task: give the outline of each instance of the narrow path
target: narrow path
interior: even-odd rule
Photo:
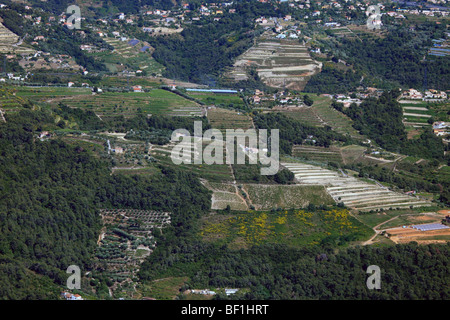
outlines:
[[[373,243],[373,239],[384,230],[378,230],[379,227],[391,221],[403,216],[408,216],[421,215],[416,213],[411,213],[409,214],[404,214],[396,216],[393,217],[377,225],[372,228],[374,230],[375,234],[369,240],[365,241],[362,245],[368,245]]]
[[[382,225],[395,219],[399,217],[400,216],[396,216],[389,219],[377,225],[372,228],[375,233],[372,237],[363,243],[362,244],[363,246],[372,244],[374,239],[383,231],[377,229]]]

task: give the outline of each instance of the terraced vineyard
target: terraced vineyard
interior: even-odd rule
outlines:
[[[4,113],[9,113],[18,111],[21,107],[27,103],[27,99],[18,95],[15,89],[11,89],[6,87],[0,87],[0,121],[4,121]]]
[[[274,111],[282,113],[294,119],[310,125],[315,126],[322,127],[326,123],[316,114],[314,106],[310,107],[303,106],[299,107],[277,107],[279,106],[273,108],[270,112]]]
[[[366,138],[360,134],[357,130],[352,127],[353,121],[349,118],[343,114],[331,107],[331,98],[323,96],[313,99],[317,99],[313,105],[315,112],[320,119],[324,122],[324,125],[327,125],[337,132],[345,135],[349,135],[353,138],[359,140],[363,140]]]
[[[0,53],[18,53],[16,54],[25,53],[31,53],[35,51],[34,49],[29,48],[22,45],[15,45],[19,43],[19,36],[12,32],[8,29],[0,22]]]
[[[298,40],[284,40],[276,39],[274,32],[268,31],[256,41],[255,45],[248,50],[237,59],[232,70],[228,75],[236,81],[249,79],[247,73],[250,66],[255,66],[258,75],[264,83],[270,86],[280,88],[284,87],[296,90],[302,90],[311,76],[318,72],[322,65],[312,59],[306,47],[300,44]]]
[[[293,172],[299,184],[314,185],[324,185],[327,191],[337,203],[341,202],[348,207],[360,211],[368,211],[395,208],[403,208],[416,207],[431,206],[431,202],[412,196],[407,195],[392,191],[378,183],[369,183],[357,178],[348,176],[342,173],[307,164],[297,163],[283,163],[281,164]]]
[[[275,107],[271,111],[284,113],[285,115],[310,125],[321,127],[328,126],[337,132],[344,135],[348,135],[357,140],[364,140],[366,138],[360,134],[357,130],[352,127],[353,121],[347,116],[331,107],[332,100],[330,97],[323,95],[318,96],[310,94],[307,95],[315,102],[309,107],[304,106],[287,108],[283,107]]]

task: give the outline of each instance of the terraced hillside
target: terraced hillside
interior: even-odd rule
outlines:
[[[413,101],[403,100],[399,100],[403,110],[403,121],[405,126],[418,127],[428,126],[429,124],[427,123],[428,119],[432,117],[433,115],[431,111],[427,106],[426,102]]]
[[[1,23],[0,24],[0,52],[7,52],[12,51],[12,46],[18,42],[19,38],[19,37],[8,29]]]
[[[92,55],[104,61],[106,65],[111,72],[120,72],[126,69],[126,66],[131,67],[131,71],[141,70],[147,72],[148,75],[154,74],[160,76],[163,69],[163,66],[158,63],[153,59],[152,54],[154,50],[148,43],[137,40],[129,40],[123,41],[113,38],[105,38],[105,42],[106,42],[115,48],[112,53],[108,51],[93,53]]]
[[[267,32],[248,50],[236,60],[233,70],[230,72],[230,76],[236,81],[247,80],[248,76],[247,72],[251,67],[255,67],[258,75],[264,83],[270,86],[280,88],[284,87],[296,90],[302,90],[311,76],[320,71],[321,64],[312,59],[306,47],[300,44],[298,40],[275,39],[273,32]]]
[[[297,163],[282,163],[282,165],[292,171],[300,184],[317,185],[324,185],[327,191],[333,198],[337,202],[343,202],[347,207],[361,211],[368,211],[381,209],[418,207],[431,206],[429,201],[422,200],[417,197],[407,195],[392,191],[378,183],[369,183],[357,178],[348,176],[342,173],[307,164]]]
[[[35,50],[28,48],[24,47],[20,45],[19,37],[8,29],[0,22],[0,53],[21,53],[32,52]]]

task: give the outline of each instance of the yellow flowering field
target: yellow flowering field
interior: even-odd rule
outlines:
[[[200,235],[211,242],[219,239],[231,245],[234,243],[245,243],[246,246],[250,246],[270,242],[290,244],[296,246],[314,245],[326,242],[330,242],[340,244],[347,242],[361,239],[370,234],[370,229],[363,225],[350,215],[347,209],[341,208],[334,208],[326,210],[309,211],[304,209],[298,210],[260,211],[249,211],[246,213],[236,214],[225,217],[219,221],[211,222],[206,221],[201,229]]]

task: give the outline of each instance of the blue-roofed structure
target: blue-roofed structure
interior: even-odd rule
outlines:
[[[238,91],[237,90],[223,89],[203,89],[189,88],[185,90],[187,91],[194,92],[204,92],[221,93],[238,93]]]
[[[450,227],[446,225],[438,223],[430,223],[432,224],[428,224],[412,225],[411,227],[420,231],[428,231],[445,229],[449,229]]]
[[[141,48],[140,51],[143,52],[147,51],[150,47],[149,46],[145,46]]]
[[[139,40],[135,39],[131,40],[128,42],[129,45],[134,46],[138,44],[139,42]]]

